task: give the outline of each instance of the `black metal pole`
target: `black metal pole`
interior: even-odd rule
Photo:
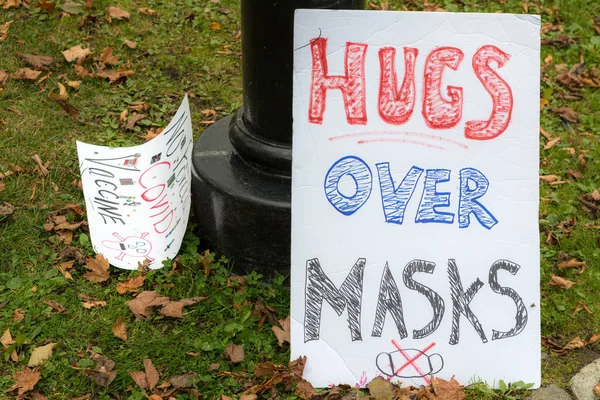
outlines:
[[[217,122],[201,135],[194,147],[192,189],[195,214],[199,233],[204,245],[232,259],[236,272],[245,273],[253,270],[270,277],[275,269],[287,275],[290,261],[291,211],[290,205],[291,189],[292,98],[293,24],[294,10],[300,8],[321,8],[354,9],[364,7],[364,0],[242,0],[243,107],[235,114]]]

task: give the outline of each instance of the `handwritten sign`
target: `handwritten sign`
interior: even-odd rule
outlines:
[[[142,145],[131,147],[113,148],[77,142],[78,155],[92,243],[95,252],[103,254],[113,266],[125,269],[137,269],[139,263],[149,262],[151,268],[160,268],[165,259],[175,257],[180,247],[187,225],[190,210],[192,131],[187,95],[170,124],[153,140]]]
[[[292,200],[292,358],[308,356],[305,377],[318,387],[342,383],[363,386],[377,376],[414,385],[429,384],[432,377],[455,378],[464,385],[481,379],[495,385],[500,380],[540,383],[539,243],[538,224],[539,91],[540,18],[526,15],[298,10],[295,17],[294,102]]]

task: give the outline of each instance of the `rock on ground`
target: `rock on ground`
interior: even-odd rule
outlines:
[[[572,400],[572,398],[566,391],[562,389],[558,386],[554,384],[549,385],[541,388],[537,390],[530,396],[529,396],[527,400]]]
[[[596,400],[593,390],[594,386],[600,381],[600,359],[598,359],[582,368],[570,381],[571,389],[574,396],[577,400]]]

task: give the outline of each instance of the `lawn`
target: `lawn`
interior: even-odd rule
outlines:
[[[3,335],[4,350],[0,359],[0,397],[16,395],[19,389],[6,393],[15,383],[15,375],[28,364],[35,348],[53,349],[50,359],[34,371],[40,374],[34,389],[25,393],[34,399],[33,391],[51,399],[108,398],[143,399],[152,392],[181,399],[238,396],[245,390],[266,380],[258,372],[273,364],[289,364],[289,343],[280,344],[272,329],[289,315],[289,290],[283,275],[266,285],[259,274],[233,277],[225,255],[204,252],[191,223],[178,259],[155,271],[124,271],[111,268],[101,282],[89,280],[86,257],[94,257],[85,224],[84,200],[80,189],[75,140],[111,146],[142,144],[147,136],[168,123],[186,92],[190,96],[195,138],[214,121],[229,114],[241,105],[241,54],[239,1],[231,0],[116,0],[112,1],[4,0],[0,13],[0,211],[0,334],[10,331],[12,341]],[[543,381],[566,387],[569,379],[580,367],[599,357],[600,310],[599,233],[600,196],[598,127],[600,123],[600,74],[598,70],[600,49],[600,4],[597,0],[515,1],[456,0],[389,2],[373,0],[369,8],[541,14],[542,20],[540,169],[541,289],[542,336],[544,346]],[[126,304],[142,291],[155,291],[172,300],[195,299],[175,318],[157,306],[138,319]],[[285,382],[266,390],[264,396],[292,397],[295,389],[286,383],[294,369],[278,372]],[[467,399],[502,398],[502,391],[492,392],[478,386],[469,388]],[[92,53],[70,62],[62,53],[79,45]],[[47,223],[56,220],[70,224],[72,230],[56,230]],[[108,11],[111,6],[129,12],[127,17],[117,10]]]

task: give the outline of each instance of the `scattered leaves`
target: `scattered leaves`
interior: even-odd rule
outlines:
[[[53,62],[53,58],[49,56],[42,56],[30,54],[18,54],[22,59],[36,70],[45,69],[50,66]]]
[[[574,315],[578,313],[579,311],[584,310],[589,314],[591,315],[593,314],[592,312],[584,301],[580,300],[581,301],[578,301],[575,309],[572,313],[572,315]]]
[[[81,293],[79,293],[78,296],[82,301],[82,303],[83,307],[87,309],[103,307],[107,305],[106,301],[104,301],[98,300]]]
[[[193,298],[182,299],[177,301],[170,301],[163,305],[163,306],[159,311],[160,314],[165,316],[177,318],[183,318],[183,307],[185,306],[194,304],[202,300],[206,299],[206,297],[195,297]]]
[[[84,274],[84,278],[89,281],[98,283],[106,281],[110,277],[109,272],[109,263],[107,259],[101,254],[96,254],[96,258],[88,258],[85,267],[91,271]]]
[[[110,6],[108,10],[109,23],[114,17],[114,19],[121,20],[130,20],[130,13],[117,7],[111,6]]]
[[[123,317],[119,317],[115,322],[112,327],[112,331],[115,337],[116,337],[124,341],[127,341],[127,335],[125,319]]]
[[[230,344],[225,348],[225,354],[232,364],[233,363],[239,363],[243,361],[244,361],[245,357],[244,353],[244,349],[242,345],[238,345]]]
[[[557,286],[565,289],[569,289],[576,283],[563,278],[556,275],[552,275],[552,276],[549,283],[551,286]]]
[[[282,346],[284,342],[290,343],[290,316],[283,320],[278,320],[281,327],[277,326],[272,326],[272,330],[277,338],[279,346]]]
[[[87,48],[83,49],[80,44],[62,52],[64,57],[67,62],[76,62],[83,61],[93,53]]]
[[[65,307],[59,303],[53,300],[47,300],[42,302],[47,305],[53,309],[55,311],[60,314],[65,313],[63,314],[67,314],[68,313]]]
[[[142,275],[138,275],[138,276],[130,278],[122,282],[117,283],[116,288],[117,293],[122,294],[129,292],[137,293],[138,291],[137,289],[143,286],[146,277]]]
[[[102,51],[99,56],[99,60],[98,61],[103,64],[111,65],[115,65],[117,64],[119,59],[113,53],[113,49],[109,47],[105,47]]]
[[[550,149],[555,146],[559,141],[560,143],[561,138],[559,137],[557,138],[556,138],[549,140],[546,144],[543,149],[546,150]]]
[[[143,291],[134,299],[126,303],[129,308],[137,319],[147,319],[150,317],[152,310],[154,306],[163,305],[169,302],[171,300],[167,297],[160,296],[159,292],[153,291]]]
[[[573,123],[578,123],[579,121],[578,113],[571,108],[572,107],[563,106],[557,109],[556,108],[556,113],[564,120]]]
[[[15,21],[12,20],[10,21],[9,21],[0,26],[0,42],[2,42],[7,39],[9,32],[10,25]]]
[[[10,78],[17,80],[37,80],[42,73],[42,71],[39,71],[33,70],[29,68],[20,68],[15,72],[11,74],[10,73]]]
[[[32,390],[40,379],[41,375],[37,368],[31,369],[25,366],[21,371],[17,371],[14,378],[16,382],[12,387],[7,390],[7,392],[12,392],[17,391],[18,396],[20,396],[27,392]]]
[[[30,359],[28,363],[28,367],[34,367],[39,366],[43,364],[48,360],[49,360],[52,355],[53,350],[57,343],[49,343],[47,345],[35,348],[32,353]]]

